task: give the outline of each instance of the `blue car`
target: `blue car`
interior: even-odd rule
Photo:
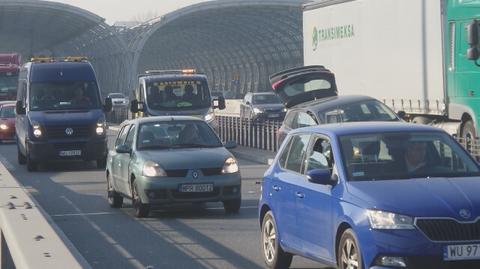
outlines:
[[[297,129],[289,133],[271,166],[264,175],[259,206],[259,220],[261,227],[261,251],[268,268],[289,268],[293,255],[300,255],[342,269],[418,268],[423,269],[480,268],[480,167],[470,155],[446,132],[430,126],[390,122],[360,122],[327,125]]]

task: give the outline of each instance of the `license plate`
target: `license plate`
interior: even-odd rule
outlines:
[[[212,192],[213,190],[213,184],[182,184],[180,187],[180,192]]]
[[[76,156],[81,156],[81,150],[70,150],[66,151],[61,151],[59,152],[59,156],[63,157]]]
[[[480,259],[480,244],[465,244],[463,245],[449,245],[444,247],[444,260],[448,261],[457,260],[471,260]]]
[[[269,114],[268,117],[273,118],[279,117],[279,114]]]

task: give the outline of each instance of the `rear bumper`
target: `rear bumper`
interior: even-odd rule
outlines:
[[[13,128],[11,128],[7,130],[0,130],[0,140],[14,140],[15,138],[15,129]]]
[[[107,146],[107,137],[96,137],[94,138],[71,141],[62,140],[46,141],[28,141],[27,143],[29,158],[32,160],[37,162],[54,160],[83,160],[88,161],[101,159],[106,157],[108,151]],[[62,156],[61,153],[66,151],[80,151],[80,155],[68,156]]]

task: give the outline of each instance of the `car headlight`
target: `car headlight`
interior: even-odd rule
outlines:
[[[96,133],[97,135],[101,135],[105,134],[106,122],[104,118],[102,118],[98,120],[96,126]]]
[[[144,164],[142,172],[143,175],[149,177],[163,177],[167,176],[166,172],[160,167],[160,165],[154,162],[148,161],[147,160]]]
[[[235,158],[231,157],[227,158],[224,164],[222,171],[223,174],[226,174],[235,173],[239,171],[239,169],[236,161]]]
[[[254,113],[259,114],[257,113],[262,113],[263,111],[263,110],[258,108],[254,108],[253,111]]]
[[[40,138],[43,135],[40,124],[36,122],[32,122],[33,134],[36,138]]]
[[[282,111],[283,112],[287,112],[287,108],[283,108]]]
[[[369,219],[370,225],[372,229],[414,229],[414,219],[408,216],[377,210],[367,210],[367,214]]]
[[[5,124],[1,123],[3,124],[0,124],[0,129],[2,130],[6,130],[10,128]]]

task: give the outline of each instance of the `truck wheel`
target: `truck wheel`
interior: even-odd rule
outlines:
[[[17,146],[17,160],[20,165],[22,165],[26,163],[26,159],[25,155],[22,154],[20,150],[18,144]]]
[[[461,136],[461,143],[464,145],[468,152],[473,153],[473,151],[477,142],[476,139],[476,131],[472,120],[468,120],[463,124]]]

